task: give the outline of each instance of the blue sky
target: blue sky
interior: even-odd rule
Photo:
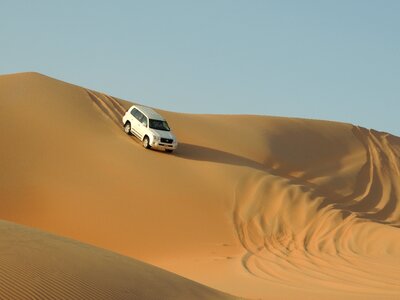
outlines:
[[[318,1],[259,1],[253,0],[241,1],[207,0],[165,1],[36,1],[0,0],[0,74],[28,71],[36,71],[69,82],[108,93],[121,98],[172,111],[199,113],[254,114],[312,118],[347,122],[400,135],[400,0],[366,1],[346,0]]]

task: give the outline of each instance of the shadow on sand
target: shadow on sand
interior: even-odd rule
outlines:
[[[204,161],[217,163],[226,164],[237,166],[242,166],[249,167],[260,170],[264,171],[268,168],[262,164],[247,158],[227,152],[206,147],[190,144],[184,143],[180,143],[175,155],[180,158],[200,161]]]

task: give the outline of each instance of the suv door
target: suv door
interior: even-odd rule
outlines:
[[[130,119],[131,123],[131,127],[132,133],[138,137],[138,138],[142,139],[141,128],[141,124],[140,119],[141,119],[143,115],[138,109],[134,108],[131,110],[131,114],[132,116]]]
[[[148,119],[144,114],[140,113],[141,115],[139,119],[139,125],[138,129],[140,136],[141,140],[144,137],[147,131],[148,123]]]

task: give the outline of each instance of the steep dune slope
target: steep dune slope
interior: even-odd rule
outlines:
[[[389,134],[371,131],[348,124],[323,121],[255,116],[192,115],[162,111],[178,136],[180,147],[173,155],[144,150],[136,140],[125,135],[118,121],[130,103],[101,93],[88,90],[33,73],[0,76],[0,136],[2,143],[0,151],[0,218],[35,227],[73,238],[148,262],[218,289],[241,296],[281,299],[345,298],[354,299],[397,298],[400,294],[400,233],[399,229],[400,173],[400,139]]]

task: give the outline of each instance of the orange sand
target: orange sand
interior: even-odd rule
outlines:
[[[33,73],[0,76],[0,218],[53,233],[109,250],[93,250],[99,259],[88,259],[87,245],[76,242],[73,247],[79,256],[52,246],[53,240],[64,241],[51,235],[39,233],[42,256],[31,256],[39,265],[56,250],[66,260],[50,266],[61,281],[64,275],[63,286],[96,298],[93,286],[107,280],[121,265],[102,261],[102,257],[109,255],[127,262],[123,271],[153,294],[141,294],[143,298],[161,297],[202,298],[227,296],[151,266],[140,263],[137,259],[238,297],[272,299],[399,299],[400,290],[400,137],[337,122],[258,116],[196,115],[160,111],[167,119],[180,141],[179,149],[171,155],[156,151],[146,151],[135,139],[124,134],[120,122],[121,116],[132,103]],[[27,292],[44,293],[50,290],[30,289],[32,278],[15,276],[13,285],[0,285],[0,296],[26,285]],[[102,275],[77,271],[71,276],[69,265],[75,258],[77,265],[96,264],[103,270]],[[123,289],[129,290],[129,282],[115,280],[101,288],[105,295],[115,288],[115,299]],[[25,239],[30,229],[22,229],[17,225],[1,224],[14,228],[9,232],[10,240]],[[3,260],[0,264],[0,275],[20,270],[17,262]],[[31,252],[23,252],[24,244],[13,243],[12,248],[28,258]],[[77,288],[78,280],[90,280],[90,288]],[[10,242],[1,242],[0,256],[10,249]],[[161,276],[148,277],[145,269]],[[110,251],[116,252],[134,259],[118,256]],[[29,242],[34,249],[36,241]],[[43,267],[41,273],[49,272]]]

